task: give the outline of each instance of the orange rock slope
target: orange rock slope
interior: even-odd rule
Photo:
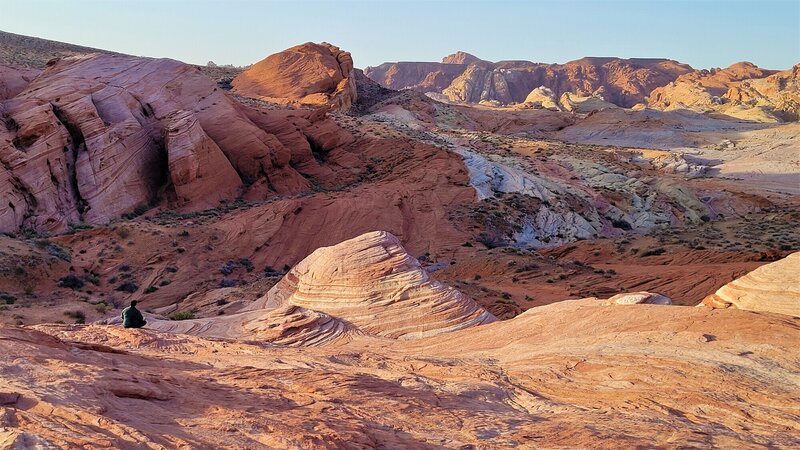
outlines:
[[[790,317],[741,311],[653,305],[601,306],[595,301],[574,301],[538,308],[513,319],[415,341],[358,336],[320,348],[296,349],[253,342],[201,338],[146,330],[125,330],[117,326],[45,325],[29,328],[0,327],[0,369],[4,374],[0,395],[0,441],[9,447],[160,448],[425,448],[646,447],[651,448],[768,447],[791,448],[800,445],[796,406],[800,400],[800,371],[795,350],[800,344],[800,327]]]
[[[307,105],[324,106],[331,106],[337,109],[348,109],[357,99],[353,61],[350,53],[343,51],[337,47],[327,43],[318,44],[308,42],[272,55],[254,65],[239,75],[232,81],[233,92],[246,96],[275,101],[285,100],[294,101]]]

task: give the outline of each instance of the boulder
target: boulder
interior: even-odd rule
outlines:
[[[233,92],[245,96],[280,102],[284,101],[297,102],[304,105],[321,106],[329,106],[336,109],[348,109],[355,101],[357,97],[353,61],[350,54],[328,43],[317,44],[308,42],[272,55],[255,64],[232,80]]]

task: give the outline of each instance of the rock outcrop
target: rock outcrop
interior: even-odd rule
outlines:
[[[602,302],[603,306],[620,305],[646,304],[663,305],[671,305],[672,303],[670,298],[660,294],[647,292],[641,291],[643,292],[621,293],[613,296]]]
[[[715,111],[739,118],[763,122],[794,121],[800,119],[800,64],[784,72],[762,69],[748,62],[741,62],[724,69],[699,70],[680,76],[673,82],[652,91],[647,100],[648,107],[666,110],[685,109],[701,112]]]
[[[407,254],[397,237],[385,232],[370,232],[331,247],[320,248],[299,263],[261,299],[251,305],[248,309],[268,309],[293,305],[322,312],[351,324],[366,333],[386,337],[408,339],[435,335],[494,321],[493,316],[457,290],[432,279],[415,258]]]
[[[524,103],[531,91],[539,87],[546,87],[554,93],[553,98],[559,98],[565,93],[587,96],[597,95],[617,106],[630,107],[643,101],[653,89],[667,84],[681,75],[692,71],[691,67],[671,60],[659,59],[585,58],[563,64],[549,64],[526,61],[505,61],[494,63],[477,59],[471,55],[460,52],[444,58],[442,63],[424,63],[410,62],[388,63],[365,69],[365,75],[386,87],[393,89],[412,89],[427,93],[442,94],[451,102],[466,103],[495,102],[502,105]]]
[[[6,93],[15,95],[0,104],[0,190],[4,199],[0,206],[0,231],[12,231],[24,227],[53,231],[66,230],[68,223],[105,223],[116,217],[161,201],[187,209],[204,209],[238,197],[259,198],[311,190],[310,176],[319,181],[340,179],[336,171],[347,171],[341,177],[346,180],[360,163],[346,152],[335,154],[348,160],[346,170],[335,164],[329,167],[316,156],[352,142],[354,137],[315,111],[254,111],[234,101],[194,67],[173,60],[94,54],[57,60],[32,81],[23,87],[24,76],[0,77],[17,81],[6,83]]]
[[[338,109],[348,109],[356,100],[357,96],[353,62],[351,55],[335,46],[325,43],[318,44],[308,42],[272,55],[255,64],[232,80],[233,92],[245,96],[280,102],[286,101],[315,106],[328,106]]]
[[[293,348],[229,339],[221,340],[112,326],[51,324],[32,327],[0,327],[0,372],[4,373],[1,392],[10,393],[15,404],[0,405],[0,443],[26,448],[179,448],[183,447],[241,449],[266,448],[464,448],[481,444],[490,448],[555,447],[669,447],[678,442],[699,448],[772,446],[791,449],[800,446],[800,425],[797,420],[800,333],[796,321],[789,317],[732,310],[714,311],[685,307],[607,308],[594,303],[568,301],[533,309],[513,319],[418,340],[376,340],[363,335],[327,348]]]
[[[353,327],[326,314],[292,305],[286,305],[273,309],[260,309],[213,318],[174,321],[147,315],[147,328],[165,332],[185,334],[209,338],[234,339],[257,342],[267,342],[287,346],[318,346],[332,343],[341,337],[354,332]],[[116,318],[108,324],[119,324],[120,320]]]
[[[762,266],[747,274],[723,286],[713,294],[702,300],[701,306],[716,308],[733,308],[752,311],[772,312],[800,317],[800,252],[796,252],[778,261]]]

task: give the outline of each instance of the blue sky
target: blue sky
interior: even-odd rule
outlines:
[[[173,58],[193,63],[249,64],[285,48],[308,41],[328,41],[352,53],[357,67],[401,60],[437,60],[460,49],[489,60],[522,59],[543,62],[564,62],[585,56],[668,57],[699,68],[724,67],[744,59],[766,68],[784,69],[800,62],[800,0],[727,1],[723,0],[669,1],[628,0],[624,1],[369,1],[141,0],[0,0],[0,30],[138,55]]]

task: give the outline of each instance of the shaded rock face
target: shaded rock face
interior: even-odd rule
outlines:
[[[196,68],[173,60],[95,54],[63,59],[51,65],[21,91],[17,83],[10,92],[17,95],[0,103],[0,193],[0,231],[11,231],[24,227],[60,231],[73,222],[102,223],[162,199],[185,209],[204,209],[242,194],[251,199],[308,190],[312,185],[304,175],[324,179],[336,178],[316,160],[312,151],[322,152],[353,142],[353,137],[320,114],[309,111],[257,113],[230,99]]]
[[[385,337],[408,339],[426,337],[495,321],[493,316],[457,290],[432,279],[415,258],[409,256],[396,237],[386,232],[378,231],[364,234],[331,247],[320,248],[299,263],[261,299],[248,308],[273,308],[293,305],[324,313],[352,324],[367,333]]]
[[[716,308],[733,308],[752,311],[772,312],[800,317],[800,252],[796,252],[778,261],[762,266],[747,274],[725,285],[702,301],[701,306]]]
[[[797,120],[800,116],[800,83],[798,79],[800,65],[783,72],[762,69],[748,62],[741,62],[724,69],[699,70],[680,76],[673,82],[652,91],[647,100],[648,107],[666,110],[686,109],[702,112],[716,111],[739,118],[765,122],[790,121]]]
[[[355,102],[357,97],[353,61],[350,54],[328,43],[305,43],[272,55],[254,65],[236,77],[232,82],[234,92],[245,96],[270,100],[283,100],[296,101],[302,104],[320,106],[330,106],[337,109],[347,109]]]
[[[524,102],[531,91],[539,87],[545,87],[552,90],[554,98],[560,98],[564,92],[584,96],[601,93],[605,100],[618,106],[630,107],[643,101],[653,89],[673,81],[680,75],[691,72],[691,67],[671,60],[654,59],[586,58],[562,64],[548,64],[525,61],[506,61],[495,63],[479,60],[471,55],[458,53],[444,58],[443,63],[420,63],[412,62],[386,63],[376,67],[365,69],[365,75],[390,89],[411,89],[442,94],[452,102],[465,103],[495,102],[504,105]]]

